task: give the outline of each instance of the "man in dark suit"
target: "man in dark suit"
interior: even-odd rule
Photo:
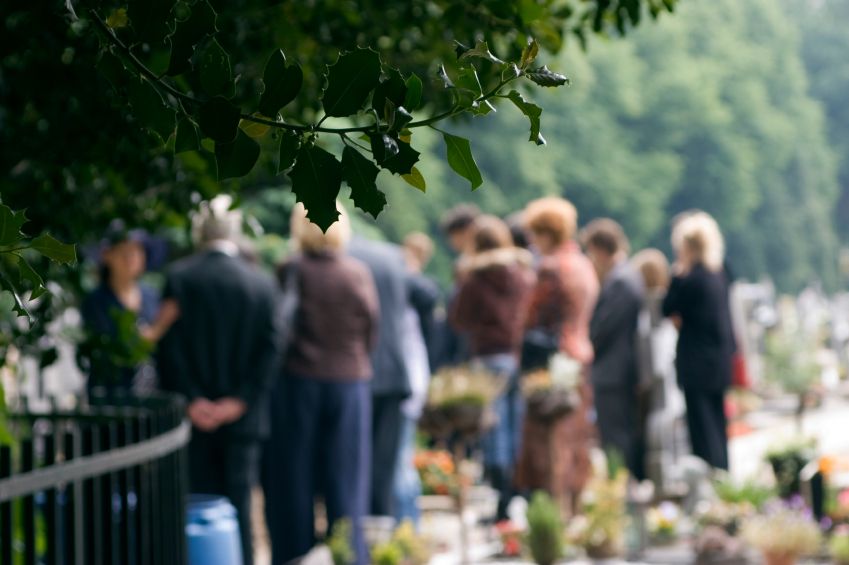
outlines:
[[[405,313],[409,303],[408,277],[403,254],[400,247],[386,243],[370,241],[362,238],[354,238],[349,247],[350,255],[366,264],[373,276],[377,289],[380,307],[379,332],[377,344],[373,352],[372,404],[373,408],[372,431],[373,436],[372,451],[371,513],[377,516],[393,516],[393,481],[401,446],[401,432],[403,421],[402,402],[411,392],[408,372],[403,349],[403,330]]]
[[[250,490],[256,479],[261,440],[267,435],[269,426],[268,395],[279,356],[274,320],[275,291],[272,281],[240,257],[238,247],[233,241],[240,232],[241,216],[236,212],[210,208],[200,227],[201,251],[176,263],[167,275],[164,297],[176,301],[180,315],[161,343],[159,361],[163,388],[184,394],[188,401],[188,415],[194,427],[189,448],[190,492],[225,495],[237,509],[245,565],[253,564],[253,553],[250,520]]]
[[[582,234],[583,243],[599,277],[601,290],[590,324],[590,336],[595,354],[591,374],[598,427],[603,448],[609,452],[617,452],[636,480],[644,479],[643,426],[640,407],[637,349],[637,332],[638,320],[644,299],[644,284],[641,277],[628,261],[628,241],[620,225],[609,219],[598,219],[587,225]]]

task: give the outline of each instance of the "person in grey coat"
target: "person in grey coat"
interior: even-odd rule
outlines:
[[[636,480],[644,480],[644,439],[639,381],[639,362],[637,354],[637,333],[639,316],[643,305],[645,291],[642,278],[628,261],[628,241],[620,225],[609,219],[598,219],[587,225],[582,235],[587,254],[596,269],[601,285],[601,291],[590,324],[590,336],[595,354],[591,373],[598,428],[603,449],[608,452],[617,452]]]
[[[372,273],[378,294],[380,311],[378,341],[372,353],[373,375],[371,388],[372,394],[372,451],[371,514],[377,516],[393,516],[393,480],[401,449],[401,432],[404,420],[401,403],[412,393],[403,348],[403,341],[405,317],[409,303],[408,276],[404,256],[399,246],[355,237],[351,242],[348,251],[351,256],[365,264]]]

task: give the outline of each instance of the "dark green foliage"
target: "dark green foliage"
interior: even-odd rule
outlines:
[[[534,562],[540,565],[552,565],[563,556],[564,540],[564,526],[558,506],[547,494],[541,491],[536,491],[533,496],[527,511],[528,529],[528,544]]]

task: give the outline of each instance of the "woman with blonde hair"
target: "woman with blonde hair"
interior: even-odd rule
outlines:
[[[716,221],[705,212],[695,211],[678,218],[673,227],[672,243],[677,255],[670,286],[662,306],[663,314],[673,319],[680,329],[675,365],[679,385],[684,393],[687,411],[687,420],[693,453],[717,469],[728,469],[728,455],[724,395],[731,382],[732,360],[735,348],[729,305],[729,280],[723,267],[724,257],[724,241]]]
[[[547,197],[532,202],[525,208],[524,219],[532,244],[541,255],[536,285],[532,295],[526,326],[527,333],[549,338],[537,339],[534,349],[540,351],[547,347],[541,343],[548,340],[550,349],[544,357],[559,351],[582,364],[581,403],[569,414],[552,421],[526,417],[523,431],[522,450],[517,469],[517,484],[522,490],[544,489],[560,500],[566,510],[572,513],[591,472],[589,451],[594,432],[588,421],[588,412],[592,403],[588,371],[593,358],[593,350],[589,335],[590,322],[599,292],[599,283],[593,266],[574,240],[577,229],[577,211],[569,201],[558,197]]]
[[[266,447],[263,480],[266,499],[266,517],[272,544],[272,564],[287,563],[309,553],[315,541],[313,508],[316,493],[323,493],[327,509],[329,529],[342,518],[351,520],[357,565],[365,565],[368,561],[362,533],[362,518],[368,513],[371,446],[371,352],[377,336],[378,302],[374,281],[365,265],[347,256],[346,249],[351,233],[347,214],[339,207],[340,218],[325,232],[309,221],[303,206],[298,204],[292,213],[291,234],[297,254],[281,267],[279,277],[285,290],[297,296],[290,337],[284,355],[282,376],[272,396],[271,440]]]

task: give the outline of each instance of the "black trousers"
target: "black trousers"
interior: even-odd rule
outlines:
[[[221,430],[211,433],[205,433],[194,428],[188,450],[189,460],[189,476],[190,492],[198,494],[213,494],[227,497],[237,510],[243,555],[243,565],[253,565],[253,550],[251,520],[251,487],[256,484],[260,451],[259,442],[248,438],[234,438]]]
[[[724,402],[724,393],[684,389],[684,393],[687,412],[687,420],[693,453],[705,461],[712,467],[716,469],[728,470],[728,450],[727,425]]]
[[[645,478],[645,449],[643,445],[643,438],[639,399],[635,387],[622,386],[616,387],[598,388],[594,389],[594,401],[597,414],[597,424],[603,449],[607,452],[616,452],[623,460],[629,471],[635,479],[640,481]]]
[[[403,415],[401,409],[403,398],[398,395],[373,395],[372,400],[372,453],[371,482],[371,514],[375,516],[394,516],[394,507],[393,486],[396,469],[400,455],[401,441],[401,433],[403,425]]]

